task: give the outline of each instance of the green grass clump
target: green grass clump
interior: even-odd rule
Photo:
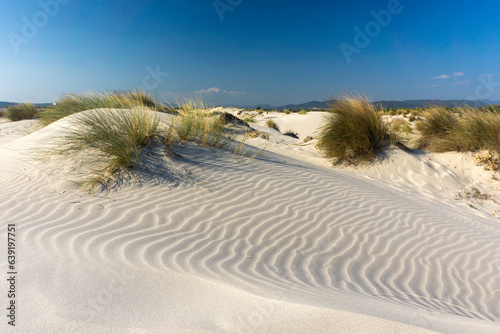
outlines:
[[[297,113],[300,115],[307,115],[308,112],[305,110],[301,110]]]
[[[279,127],[278,126],[273,119],[268,119],[265,124],[266,124],[266,126],[272,129],[275,129],[276,131],[280,131]]]
[[[154,110],[158,110],[164,107],[157,104],[150,95],[141,90],[134,90],[127,92],[115,92],[99,93],[93,92],[86,94],[66,94],[58,101],[54,107],[42,112],[39,120],[43,126],[47,125],[62,118],[81,111],[102,108],[126,109],[141,106],[150,108]]]
[[[254,118],[248,115],[246,116],[245,116],[241,119],[244,121],[248,123],[250,123],[254,122]]]
[[[424,119],[416,124],[417,131],[420,131],[421,136],[416,140],[417,148],[429,150],[437,152],[452,151],[456,151],[460,149],[458,143],[454,142],[454,132],[459,125],[459,119],[449,108],[437,106],[429,109],[423,113]]]
[[[457,151],[462,152],[469,151],[488,150],[500,154],[500,113],[497,111],[490,111],[486,110],[482,111],[469,107],[460,110],[460,116],[447,108],[434,108],[429,110],[424,113],[424,120],[417,124],[417,129],[421,132],[421,136],[417,142],[419,147],[425,149],[436,152]]]
[[[396,119],[391,122],[392,129],[396,132],[409,133],[413,132],[412,131],[412,128],[409,122],[403,119],[399,118]]]
[[[337,97],[332,97],[328,104],[332,106],[333,110],[326,118],[323,126],[320,131],[318,138],[318,148],[322,150],[328,158],[332,158],[337,163],[344,161],[351,163],[355,163],[361,161],[368,161],[373,159],[377,151],[381,149],[390,142],[390,137],[389,132],[380,115],[366,96],[360,95],[347,94]]]
[[[460,120],[460,125],[453,132],[453,138],[462,144],[460,148],[463,151],[475,151],[483,149],[495,152],[500,156],[500,112],[496,111],[481,111],[471,108],[466,108],[464,111],[464,116]]]
[[[9,106],[5,112],[5,117],[12,121],[16,121],[35,118],[37,116],[38,112],[37,108],[36,107],[33,103],[23,103],[12,106]]]
[[[155,113],[143,107],[137,107],[133,109],[122,110],[118,109],[97,109],[84,112],[74,116],[71,120],[71,126],[64,130],[56,149],[50,153],[62,155],[68,158],[79,160],[85,170],[87,182],[83,183],[85,187],[91,189],[99,185],[105,187],[109,185],[115,175],[133,168],[137,162],[141,151],[157,133],[159,121]]]
[[[201,146],[206,146],[219,147],[224,146],[231,136],[226,129],[224,120],[218,115],[209,111],[202,101],[198,100],[186,100],[179,103],[178,114],[172,120],[172,124],[166,136],[166,142],[168,146],[177,141],[183,142],[188,141],[192,141]]]

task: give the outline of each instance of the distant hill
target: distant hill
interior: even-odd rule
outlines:
[[[394,108],[410,109],[419,108],[425,108],[434,105],[438,105],[452,107],[461,107],[465,106],[480,107],[485,107],[491,104],[489,103],[479,101],[461,100],[406,100],[404,101],[378,101],[374,103],[380,106],[385,109]]]
[[[0,102],[0,108],[4,108],[9,106],[11,105],[15,105],[16,103],[1,101]]]
[[[325,102],[316,101],[313,101],[309,102],[297,105],[291,104],[280,107],[278,109],[298,110],[317,109],[327,109],[332,108]]]
[[[0,101],[0,108],[6,108],[6,107],[19,104],[19,103],[12,102]],[[54,104],[50,103],[35,103],[35,106],[38,107],[46,107],[51,106]]]
[[[457,100],[427,100],[416,100],[394,101],[377,101],[373,103],[385,109],[399,108],[404,109],[425,108],[434,105],[439,105],[453,107],[471,106],[476,107],[485,107],[492,104],[497,101],[491,101],[487,102],[483,101]],[[313,101],[302,104],[291,104],[276,108],[278,109],[301,110],[304,109],[327,109],[331,108],[326,102],[314,101]]]

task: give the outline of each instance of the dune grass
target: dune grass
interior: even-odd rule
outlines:
[[[442,107],[432,108],[424,112],[424,120],[416,124],[422,136],[416,141],[419,148],[437,152],[457,151],[462,152],[470,151],[487,150],[500,154],[500,112],[493,110],[494,111],[485,110],[481,111],[474,108],[469,107],[461,109],[459,114]]]
[[[23,103],[8,107],[4,114],[5,117],[12,121],[18,121],[26,119],[31,119],[35,118],[38,114],[38,110],[33,103]]]
[[[398,119],[393,120],[390,124],[393,130],[393,131],[407,134],[412,132],[412,128],[409,122],[404,119],[400,118],[396,118]]]
[[[164,108],[155,102],[150,94],[138,89],[137,90],[122,92],[111,92],[101,93],[93,92],[86,94],[64,94],[54,107],[40,113],[39,121],[44,126],[48,125],[57,120],[75,113],[87,110],[102,108],[108,108],[125,109],[138,106],[147,107],[156,110]]]
[[[268,119],[265,124],[266,124],[266,126],[277,131],[280,131],[279,127],[275,122],[273,119]]]
[[[225,123],[221,115],[209,111],[201,100],[185,100],[178,104],[179,108],[176,116],[172,118],[172,123],[165,137],[167,146],[169,146],[175,142],[182,143],[188,141],[194,142],[201,146],[205,146],[220,147],[224,146],[231,137],[225,127]]]
[[[97,109],[86,111],[75,116],[71,120],[71,126],[64,130],[56,148],[49,153],[72,159],[85,168],[86,180],[83,184],[84,188],[92,189],[98,186],[107,187],[119,173],[127,171],[134,167],[138,160],[141,151],[157,133],[159,120],[153,112],[143,107],[136,107],[132,109]]]
[[[459,145],[453,141],[453,131],[455,131],[459,125],[459,119],[449,108],[437,106],[424,111],[423,115],[424,119],[416,124],[416,128],[420,132],[421,136],[417,139],[416,144],[417,148],[438,152],[459,150]]]
[[[318,136],[318,148],[323,151],[326,157],[333,159],[335,163],[345,162],[352,163],[371,160],[375,157],[375,153],[380,150],[390,142],[390,135],[387,127],[383,122],[379,113],[365,95],[345,94],[337,97],[332,95],[332,100],[327,102],[334,110],[327,116]]]
[[[318,135],[318,148],[323,151],[326,157],[333,159],[335,163],[347,162],[348,163],[357,163],[363,161],[370,161],[375,157],[375,153],[380,150],[390,142],[390,134],[387,127],[382,120],[380,114],[366,96],[363,95],[345,94],[337,97],[332,95],[332,100],[327,103],[334,109],[331,113],[325,117],[325,121]]]

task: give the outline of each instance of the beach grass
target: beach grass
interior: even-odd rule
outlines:
[[[39,121],[44,126],[50,124],[59,119],[63,118],[72,114],[87,110],[102,108],[125,109],[138,106],[147,107],[154,110],[157,110],[165,108],[161,104],[157,104],[151,96],[151,95],[141,90],[137,89],[136,90],[120,92],[108,92],[104,93],[92,92],[85,94],[64,94],[54,107],[40,113]]]
[[[393,130],[393,131],[407,134],[412,132],[412,128],[409,122],[404,119],[400,118],[395,118],[390,124]]]
[[[201,100],[185,100],[178,103],[179,107],[176,116],[172,118],[172,123],[168,130],[168,133],[165,135],[167,147],[176,142],[180,142],[191,141],[196,143],[201,146],[223,147],[231,137],[225,127],[225,123],[222,116],[208,110],[208,109]]]
[[[424,112],[424,119],[417,123],[417,128],[420,132],[420,137],[417,141],[418,148],[424,149],[435,152],[459,151],[457,152],[488,150],[500,155],[500,113],[495,110],[480,110],[470,107],[462,108],[458,114],[447,108],[440,107],[435,107]]]
[[[279,127],[275,122],[273,119],[268,119],[265,124],[266,124],[267,127],[273,129],[277,131],[280,131]]]
[[[416,141],[417,148],[438,152],[451,151],[455,151],[460,150],[460,145],[454,141],[453,137],[456,135],[456,131],[460,124],[458,116],[449,108],[440,106],[436,106],[428,109],[423,112],[424,119],[416,124],[416,128],[420,132],[420,136]]]
[[[8,107],[4,114],[5,117],[12,121],[18,121],[27,119],[31,119],[35,118],[38,114],[38,110],[34,104],[29,102],[27,103],[23,103]]]
[[[366,96],[358,94],[344,94],[339,96],[332,96],[332,99],[327,103],[334,109],[331,113],[325,117],[325,121],[318,135],[318,148],[324,153],[327,158],[333,159],[335,163],[345,162],[352,163],[371,160],[375,157],[375,153],[380,150],[391,141],[391,137],[387,127],[382,120],[380,114]]]
[[[62,155],[66,158],[78,160],[80,164],[85,166],[86,174],[86,180],[83,184],[84,188],[92,189],[99,185],[103,187],[108,186],[115,176],[134,167],[138,160],[141,151],[157,133],[159,120],[155,113],[144,107],[136,107],[132,109],[94,109],[76,115],[71,121],[72,125],[64,130],[56,148],[50,152],[51,154]]]

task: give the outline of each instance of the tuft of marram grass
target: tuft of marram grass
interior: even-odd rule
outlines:
[[[396,118],[398,119],[394,119],[390,124],[395,132],[410,133],[412,132],[412,128],[409,122],[404,119],[400,118]]]
[[[71,121],[71,126],[63,132],[56,148],[49,153],[62,156],[68,158],[78,160],[82,166],[85,166],[86,174],[85,188],[92,189],[98,186],[107,187],[120,172],[125,172],[134,167],[138,160],[141,151],[157,133],[159,120],[154,112],[142,107],[137,107],[133,109],[94,109],[76,115]]]
[[[453,138],[463,144],[460,148],[461,151],[476,151],[484,149],[486,150],[493,151],[500,155],[500,112],[495,110],[491,111],[480,111],[476,109],[468,107],[463,110],[463,116],[460,120],[460,125],[453,130]]]
[[[42,112],[39,121],[44,126],[72,114],[87,110],[103,108],[122,109],[126,109],[136,107],[147,107],[157,111],[160,108],[149,94],[141,90],[135,90],[127,92],[109,92],[103,93],[91,92],[87,94],[64,94],[54,107]]]
[[[12,121],[17,121],[27,119],[31,119],[36,117],[38,113],[38,111],[36,107],[33,103],[22,103],[13,106],[9,106],[5,112],[5,117]]]
[[[338,97],[332,95],[332,100],[327,102],[334,110],[328,115],[327,115],[318,137],[318,148],[322,150],[327,157],[333,159],[335,163],[345,162],[352,163],[372,160],[377,152],[390,142],[390,134],[379,113],[365,95],[344,94]]]
[[[445,107],[438,106],[427,109],[423,114],[424,119],[416,124],[417,129],[421,135],[416,142],[417,148],[439,152],[460,150],[457,144],[452,138],[452,133],[459,125],[459,120],[452,110]]]
[[[275,122],[273,119],[268,119],[265,124],[266,124],[266,126],[277,131],[280,131],[279,127]]]
[[[209,111],[201,100],[185,100],[178,103],[179,107],[176,116],[172,118],[172,123],[166,136],[165,134],[167,146],[177,141],[181,142],[190,141],[194,142],[201,146],[222,147],[232,138],[226,129],[224,120],[216,113]]]
[[[424,149],[436,152],[457,151],[461,152],[470,151],[486,150],[493,151],[500,155],[500,113],[497,111],[482,111],[469,107],[459,110],[461,116],[446,108],[439,107],[430,109],[424,113],[424,120],[417,124],[417,129],[421,132],[421,136],[417,142],[418,147]]]

